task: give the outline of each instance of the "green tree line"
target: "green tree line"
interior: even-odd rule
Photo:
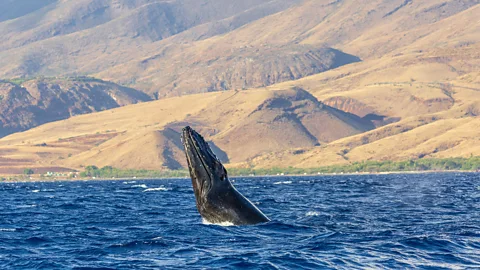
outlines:
[[[330,173],[374,173],[400,171],[451,171],[455,170],[462,171],[476,171],[480,170],[480,157],[473,157],[467,158],[422,159],[403,161],[370,161],[356,162],[344,165],[337,165],[314,168],[297,168],[293,167],[279,168],[230,168],[228,171],[230,176],[265,175],[284,175],[307,174]],[[121,169],[115,168],[108,166],[101,168],[94,166],[86,166],[85,171],[80,174],[81,177],[112,178],[126,178],[130,177],[153,178],[188,177],[189,175],[188,170],[171,170],[157,171],[153,170]]]
[[[101,168],[92,165],[85,167],[85,171],[80,173],[80,177],[85,177],[108,178],[126,178],[130,177],[149,178],[158,178],[181,177],[188,177],[188,171],[184,170],[171,170],[161,171],[138,169],[120,169],[108,166]]]

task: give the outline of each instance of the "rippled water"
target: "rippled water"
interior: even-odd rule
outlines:
[[[337,268],[351,269],[360,268],[419,268],[428,269],[480,267],[480,174],[445,174],[383,175],[259,178],[237,178],[235,186],[273,220],[269,223],[255,226],[229,227],[203,224],[196,209],[190,179],[172,180],[24,183],[0,183],[0,269],[134,269],[203,268],[306,269]]]

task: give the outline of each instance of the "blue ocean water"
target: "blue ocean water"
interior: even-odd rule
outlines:
[[[466,173],[448,173],[444,174],[413,174],[344,176],[236,178],[234,185],[273,220],[269,223],[244,227],[208,225],[203,223],[195,207],[190,179],[69,182],[0,183],[0,269],[191,269],[195,268],[308,269],[418,268],[423,269],[480,268],[480,174]]]

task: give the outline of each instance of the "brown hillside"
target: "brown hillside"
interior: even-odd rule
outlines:
[[[0,33],[6,42],[0,43],[0,62],[2,69],[0,76],[5,78],[20,77],[89,74],[103,70],[130,60],[143,58],[145,52],[159,52],[160,48],[150,49],[152,44],[195,27],[209,23],[213,23],[208,29],[204,30],[202,36],[217,28],[223,20],[232,17],[239,18],[225,25],[227,31],[255,19],[286,8],[297,1],[273,1],[261,0],[235,1],[229,0],[200,2],[192,0],[184,1],[144,0],[140,1],[128,0],[115,1],[101,0],[81,0],[79,1],[56,1],[42,8],[14,19],[0,22]],[[217,35],[223,32],[218,29]]]
[[[454,104],[451,108],[440,112],[418,116],[409,117],[396,123],[390,124],[365,133],[341,139],[319,147],[291,150],[267,154],[254,160],[250,165],[263,167],[278,166],[285,164],[292,164],[292,166],[309,167],[316,167],[331,164],[343,164],[366,160],[399,160],[425,158],[440,158],[461,156],[480,155],[479,141],[480,135],[480,99],[480,88],[452,87]]]
[[[243,120],[214,138],[215,143],[229,154],[230,160],[234,162],[244,161],[260,154],[283,149],[302,147],[310,147],[332,141],[336,139],[360,133],[373,128],[372,122],[364,121],[357,117],[336,110],[322,104],[305,91],[296,89],[288,91],[275,92],[273,97],[264,101]],[[259,140],[257,138],[269,138],[257,143],[251,143]]]
[[[124,87],[111,83],[93,79],[82,78],[80,79],[39,79],[26,81],[19,85],[6,81],[0,81],[0,137],[16,132],[25,130],[45,123],[68,118],[71,116],[105,110],[134,103],[151,100],[150,97],[143,93],[133,89]]]
[[[44,125],[22,133],[13,134],[0,140],[0,150],[3,158],[8,159],[10,167],[29,166],[38,168],[55,166],[79,169],[84,165],[111,166],[125,168],[135,168],[158,169],[162,168],[177,169],[186,165],[183,150],[179,140],[179,129],[188,124],[200,130],[215,148],[219,147],[226,152],[216,151],[224,161],[242,162],[264,153],[289,149],[293,147],[310,147],[328,141],[359,133],[372,128],[372,124],[352,115],[341,112],[320,103],[306,91],[298,89],[279,91],[253,91],[231,92],[186,96],[133,105],[88,115],[77,116],[70,119]]]
[[[357,0],[341,1],[319,0],[297,1],[293,0],[207,1],[140,1],[124,0],[115,2],[83,0],[56,2],[11,20],[0,22],[0,34],[8,40],[0,45],[0,76],[9,77],[67,74],[94,74],[101,78],[127,84],[152,94],[157,92],[160,97],[219,90],[253,88],[303,77],[361,59],[368,62],[366,66],[376,65],[376,61],[406,56],[423,58],[442,57],[436,50],[457,49],[457,54],[468,56],[464,49],[477,43],[479,24],[476,18],[480,6],[477,0],[431,0],[427,1],[379,0],[366,2]],[[429,60],[444,63],[441,58]],[[397,62],[400,66],[413,64]]]
[[[123,92],[101,91],[93,97],[92,82],[72,88],[50,85],[47,92],[40,94],[43,86],[2,84],[2,114],[10,117],[7,128],[27,129],[37,120],[32,115],[47,115],[59,111],[69,116],[74,114],[64,108],[80,108],[85,112],[98,112],[44,125],[0,139],[0,172],[10,169],[20,171],[27,166],[39,168],[79,168],[89,165],[155,169],[185,166],[177,132],[184,126],[191,125],[206,137],[224,161],[229,161],[231,166],[283,167],[288,166],[313,167],[367,160],[391,160],[479,155],[480,75],[480,3],[476,0],[447,0],[407,1],[403,0],[345,1],[320,0],[232,1],[132,1],[81,0],[77,1],[56,1],[48,5],[32,5],[31,9],[15,12],[8,18],[0,12],[0,32],[6,41],[0,45],[0,76],[17,77],[33,75],[90,74],[140,89],[154,97],[166,97],[197,93],[203,94],[171,98],[102,111]],[[130,89],[121,105],[135,103],[129,99],[134,91]],[[44,103],[39,101],[39,96],[46,98]]]
[[[118,68],[99,73],[97,76],[114,80],[118,78],[129,78],[130,74],[134,74],[136,86],[149,93],[157,91],[160,97],[167,96],[224,90],[238,90],[266,86],[281,82],[300,78],[361,60],[356,57],[321,45],[315,46],[294,44],[296,45],[274,46],[266,45],[257,47],[247,46],[236,48],[222,48],[212,52],[193,47],[175,52],[171,57],[152,57],[144,59],[140,62],[135,61],[127,63]],[[121,81],[126,84],[131,81]]]
[[[456,49],[456,55],[468,58],[469,52],[468,47],[478,42],[478,21],[475,17],[480,5],[474,1],[436,1],[408,2],[398,1],[372,1],[367,4],[356,1],[306,1],[291,8],[257,20],[225,34],[198,41],[189,41],[173,48],[167,44],[182,42],[181,38],[163,41],[157,44],[152,44],[152,48],[156,48],[156,53],[146,52],[141,60],[134,59],[121,65],[122,69],[113,68],[99,73],[99,76],[125,83],[132,82],[140,88],[150,91],[159,85],[169,94],[208,90],[208,86],[215,85],[214,90],[231,86],[239,88],[266,85],[268,81],[261,84],[234,84],[219,74],[228,73],[230,68],[239,67],[235,62],[221,61],[225,58],[235,59],[236,55],[241,59],[248,58],[243,54],[258,51],[267,54],[265,50],[275,50],[275,48],[301,44],[308,44],[314,48],[327,45],[359,57],[367,63],[363,67],[368,67],[392,58],[412,57],[408,61],[395,63],[399,69],[404,65],[415,66],[416,57],[443,64],[450,54],[445,49]],[[444,77],[445,73],[437,73],[433,70],[429,81],[437,80]],[[273,63],[278,66],[296,64],[291,62],[274,61],[271,57],[267,64]],[[133,73],[134,81],[123,80],[130,77]],[[182,66],[195,67],[189,70]],[[311,73],[303,72],[302,77]],[[268,77],[268,71],[263,77]],[[289,59],[283,55],[282,59]]]

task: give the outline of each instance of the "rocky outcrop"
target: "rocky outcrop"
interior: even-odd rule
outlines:
[[[15,83],[7,81],[0,82],[0,137],[16,132],[26,130],[45,123],[65,119],[75,115],[100,111],[130,104],[152,100],[149,96],[136,90],[108,82],[87,78],[78,78],[76,79],[39,79]]]
[[[367,105],[355,99],[347,97],[340,96],[336,96],[327,99],[323,101],[325,104],[344,112],[352,114],[362,118],[363,120],[372,122],[376,127],[383,126],[392,123],[400,121],[402,119],[399,117],[387,117],[376,113],[374,109]]]
[[[225,57],[211,64],[217,68],[211,71],[210,79],[211,81],[207,91],[213,91],[262,87],[281,82],[298,79],[351,63],[360,61],[359,58],[328,47],[316,47],[304,45],[292,45],[290,46],[276,47],[266,46],[258,48],[244,48],[233,54],[229,57]],[[229,68],[219,68],[223,66]]]
[[[259,46],[244,46],[229,50],[222,50],[201,54],[182,53],[178,56],[180,60],[173,62],[164,57],[147,59],[138,64],[145,70],[141,72],[145,78],[155,78],[155,83],[141,89],[148,93],[154,93],[160,97],[173,96],[203,92],[210,92],[228,90],[240,90],[263,87],[282,82],[298,79],[342,66],[348,64],[361,61],[358,57],[321,45],[304,45],[300,44],[284,45],[265,45]],[[140,79],[137,84],[147,83],[144,79]],[[171,72],[172,66],[176,72]]]

